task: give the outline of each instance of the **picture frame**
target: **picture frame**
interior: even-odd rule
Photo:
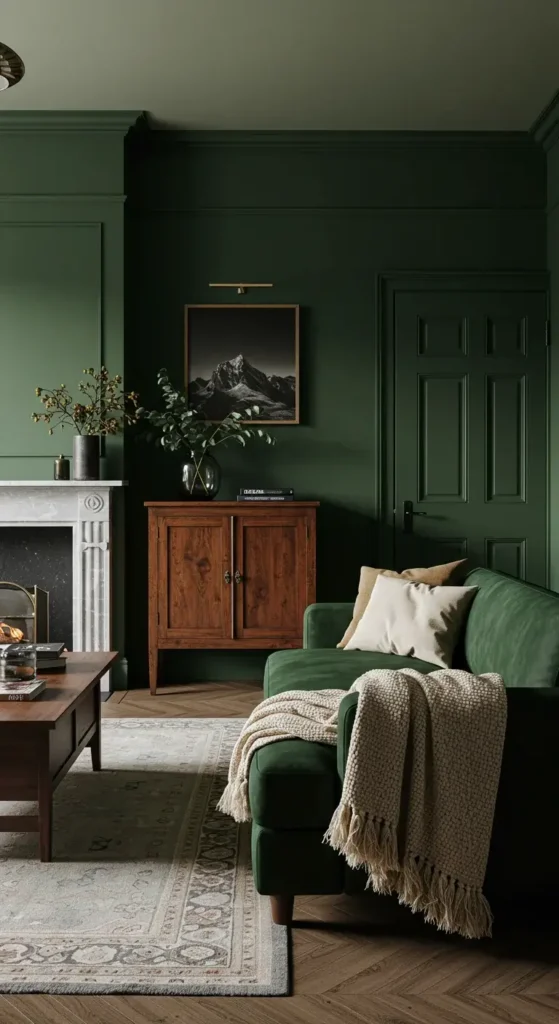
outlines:
[[[259,405],[262,414],[245,422],[282,425],[299,424],[299,304],[192,304],[185,307],[185,384],[191,407],[203,412],[210,420],[221,420],[229,411],[241,411],[251,405]]]

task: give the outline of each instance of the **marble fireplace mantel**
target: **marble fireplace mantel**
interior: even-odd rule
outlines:
[[[12,481],[0,481],[0,528],[12,526],[67,526],[72,528],[73,589],[73,649],[77,651],[111,650],[111,551],[112,489],[123,486],[123,481],[109,480],[84,482],[80,481],[34,481],[16,480]],[[103,689],[108,688],[108,679],[104,678]]]

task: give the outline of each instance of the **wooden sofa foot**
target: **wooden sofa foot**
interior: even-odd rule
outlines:
[[[294,897],[290,895],[281,895],[277,896],[270,896],[272,917],[274,923],[279,925],[288,926],[292,925],[294,901]]]

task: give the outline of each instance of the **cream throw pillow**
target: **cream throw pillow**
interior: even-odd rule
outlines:
[[[460,628],[478,587],[429,586],[421,583],[412,583],[379,575],[364,613],[345,649],[350,651],[355,649],[413,657],[444,667],[451,667],[453,651],[457,641]]]
[[[460,583],[464,577],[467,559],[425,568],[406,569],[401,574],[391,570],[366,566],[361,568],[358,592],[354,607],[352,620],[341,641],[337,644],[337,648],[344,648],[349,640],[354,634],[356,627],[366,608],[377,579],[381,575],[436,586]]]

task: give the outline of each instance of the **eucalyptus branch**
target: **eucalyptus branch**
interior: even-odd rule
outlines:
[[[259,438],[270,444],[274,444],[275,440],[267,431],[259,427],[246,427],[242,420],[249,421],[260,413],[259,406],[250,406],[241,411],[231,410],[220,422],[210,421],[198,410],[190,408],[187,394],[174,388],[165,369],[159,371],[157,380],[161,390],[164,407],[163,411],[139,409],[137,414],[148,421],[156,430],[160,444],[165,450],[175,451],[186,449],[198,455],[218,446],[233,441],[244,446],[247,439]]]

